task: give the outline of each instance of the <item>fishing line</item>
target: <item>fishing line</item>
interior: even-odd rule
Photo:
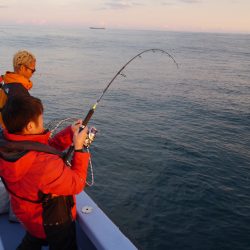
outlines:
[[[63,123],[71,121],[72,122],[74,122],[78,119],[74,118],[66,118],[62,120],[60,120],[55,124],[54,125],[55,120],[51,121],[50,123],[46,125],[46,128],[51,132],[50,137],[54,137],[53,136],[55,132]]]
[[[90,187],[94,185],[94,177],[93,166],[91,156],[89,159],[90,170],[91,176],[91,182],[88,182],[86,179],[86,184]],[[87,152],[90,153],[89,148],[87,148]]]

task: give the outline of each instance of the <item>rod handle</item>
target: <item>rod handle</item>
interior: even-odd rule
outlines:
[[[83,127],[84,125],[83,129],[82,127],[80,129],[82,130],[79,130],[79,132],[82,131],[85,126],[86,126],[94,113],[95,110],[93,109],[94,108],[90,109],[88,113],[84,119],[82,123]]]
[[[85,128],[88,123],[94,113],[94,108],[90,109],[88,113],[84,119],[82,123],[82,125],[79,129],[79,133]],[[67,166],[71,166],[70,159],[71,156],[74,150],[74,145],[72,144],[69,148],[64,157],[64,162],[65,162]]]

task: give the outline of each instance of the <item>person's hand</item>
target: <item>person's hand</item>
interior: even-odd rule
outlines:
[[[88,135],[88,127],[86,126],[79,134],[79,129],[74,132],[73,140],[74,148],[75,150],[79,150],[83,148],[84,143]]]
[[[75,131],[78,131],[82,123],[82,120],[80,119],[76,121],[71,125],[72,132],[75,133]]]

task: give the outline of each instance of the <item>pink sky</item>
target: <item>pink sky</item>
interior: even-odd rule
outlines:
[[[74,25],[86,27],[91,26],[105,26],[109,28],[144,29],[162,30],[220,32],[231,32],[250,33],[250,0],[126,0],[52,0],[35,1],[33,0],[1,0],[0,5],[1,12],[0,19],[0,24],[25,24],[48,25]]]

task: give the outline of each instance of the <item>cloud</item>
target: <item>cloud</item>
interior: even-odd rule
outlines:
[[[131,6],[131,4],[126,2],[115,2],[117,3],[113,2],[109,2],[104,4],[106,8],[111,9],[123,9],[130,8]]]
[[[205,0],[202,0],[159,0],[108,0],[110,1],[106,1],[96,10],[105,10],[109,9],[118,10],[128,9],[134,7],[150,6],[151,5],[157,3],[155,4],[166,5],[175,5],[184,3],[185,4],[193,4],[200,3]]]
[[[199,3],[203,1],[201,0],[179,0],[179,2],[188,3]]]
[[[126,0],[111,0],[111,1],[104,3],[102,7],[98,9],[126,9],[138,6],[142,6],[145,4],[141,3],[140,3],[137,1],[138,2]]]
[[[186,4],[195,4],[203,2],[203,0],[171,0],[173,1],[169,0],[171,1],[164,1],[160,3],[163,5],[175,5],[183,3]]]

